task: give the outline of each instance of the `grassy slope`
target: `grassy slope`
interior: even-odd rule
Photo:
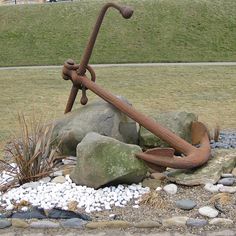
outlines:
[[[114,10],[109,11],[100,32],[91,61],[93,63],[141,62],[178,61],[236,61],[236,0],[148,0],[140,1],[128,0],[120,2],[128,2],[135,10],[134,16],[129,20],[125,20]],[[0,7],[0,66],[62,64],[68,57],[79,61],[96,18],[103,1],[81,1],[75,2],[52,4],[6,6]]]
[[[213,127],[218,123],[223,129],[228,128],[236,128],[236,67],[234,66],[200,67],[196,66],[178,67],[171,66],[167,67],[152,67],[124,68],[120,67],[110,68],[96,68],[97,78],[97,83],[106,89],[117,95],[122,95],[129,99],[138,110],[150,115],[158,113],[162,111],[179,110],[184,110],[198,114],[200,120]],[[0,150],[12,132],[17,133],[17,112],[22,111],[28,116],[32,116],[33,113],[46,119],[49,120],[62,115],[64,110],[72,82],[61,80],[61,69],[17,69],[15,70],[0,70],[0,77]],[[89,102],[98,97],[91,92],[88,92]],[[80,106],[79,101],[80,93],[76,102],[76,107]]]

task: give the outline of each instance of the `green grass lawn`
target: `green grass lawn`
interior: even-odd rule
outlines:
[[[224,129],[231,128],[236,128],[236,66],[165,66],[163,67],[124,67],[102,68],[95,68],[97,76],[97,84],[117,95],[121,95],[129,99],[135,108],[147,114],[152,115],[163,111],[180,110],[184,110],[190,112],[194,112],[199,115],[199,120],[204,122],[210,127],[214,127],[217,123]],[[71,81],[64,81],[61,77],[61,69],[54,69],[27,69],[1,70],[0,73],[0,135],[0,149],[11,136],[11,134],[17,134],[17,112],[23,112],[28,117],[34,114],[39,117],[43,116],[47,121],[63,115],[64,108],[68,97],[71,85]],[[88,91],[89,102],[99,97]],[[78,99],[74,108],[81,106]]]
[[[122,0],[118,2],[130,5],[134,8],[134,16],[128,20],[124,20],[115,9],[110,10],[106,16],[91,59],[91,63],[115,63],[138,62],[161,62],[196,61],[236,61],[236,0],[230,0],[159,0]],[[0,6],[0,66],[31,65],[42,65],[61,64],[68,58],[74,58],[78,63],[99,11],[105,1],[83,1],[61,3],[7,6]]]

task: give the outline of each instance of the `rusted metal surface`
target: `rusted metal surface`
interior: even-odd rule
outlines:
[[[132,16],[133,12],[130,7],[122,7],[112,3],[108,3],[102,8],[92,33],[88,44],[82,57],[80,64],[76,64],[73,60],[70,59],[65,62],[62,73],[65,80],[70,79],[73,84],[66,108],[65,113],[69,112],[72,108],[79,89],[82,90],[81,104],[87,104],[86,89],[89,89],[106,101],[111,104],[154,134],[169,144],[173,149],[153,149],[143,153],[138,153],[137,157],[155,165],[156,169],[163,169],[160,167],[170,167],[182,169],[198,167],[206,162],[210,155],[210,147],[208,135],[202,123],[195,123],[195,127],[201,127],[201,132],[198,136],[198,129],[193,128],[193,136],[197,136],[195,140],[199,139],[200,147],[197,148],[176,135],[169,130],[163,127],[155,121],[138,111],[115,96],[102,88],[95,83],[96,76],[94,70],[88,64],[96,39],[100,27],[105,14],[109,7],[113,7],[120,11],[123,17],[127,19]],[[174,149],[185,155],[182,157],[176,157],[174,154]],[[88,71],[91,77],[89,80],[85,72]]]

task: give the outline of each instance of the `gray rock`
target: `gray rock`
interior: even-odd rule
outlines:
[[[67,228],[83,228],[87,223],[88,222],[81,219],[76,218],[72,218],[70,219],[69,219],[65,221],[61,222],[62,227]]]
[[[204,219],[195,219],[191,218],[187,220],[186,225],[190,227],[202,227],[207,225],[208,223],[208,221]]]
[[[191,113],[176,111],[178,112],[172,112],[162,113],[155,116],[154,118],[158,123],[167,128],[182,138],[188,141],[189,142],[191,142],[191,125],[193,121],[197,121],[197,117],[195,114]],[[169,147],[169,145],[143,127],[140,128],[139,137],[139,142],[140,146],[144,149],[147,149],[155,147]]]
[[[83,213],[75,212],[67,210],[65,210],[57,208],[54,208],[48,211],[48,218],[55,219],[65,219],[78,218],[83,220],[90,221],[91,219],[91,217]]]
[[[199,212],[202,216],[206,216],[210,218],[214,218],[220,213],[215,209],[213,208],[208,206],[204,206],[204,207],[199,208]]]
[[[168,174],[167,172],[167,177],[170,181],[175,182],[179,184],[191,186],[195,185],[199,185],[203,184],[210,183],[214,184],[218,182],[221,177],[221,174],[227,172],[231,172],[231,171],[234,167],[236,163],[236,150],[232,149],[231,150],[227,149],[218,149],[213,151],[212,152],[212,156],[208,162],[204,165],[201,167],[191,170],[177,170],[171,169]]]
[[[147,165],[141,160],[135,157],[135,153],[141,152],[142,151],[140,147],[135,145],[126,144],[112,138],[103,136],[96,133],[88,133],[82,141],[77,147],[77,157],[78,159],[77,164],[70,176],[73,182],[80,185],[84,185],[95,188],[98,188],[103,185],[110,183],[114,184],[123,183],[131,184],[132,183],[139,183],[145,176],[147,172]]]
[[[91,132],[95,132],[105,136],[111,137],[126,143],[134,144],[138,144],[138,134],[137,130],[136,123],[121,112],[113,106],[102,100],[98,100],[100,101],[93,102],[76,110],[66,114],[63,118],[56,121],[53,129],[52,139],[55,140],[54,144],[60,144],[60,148],[62,152],[62,154],[76,156],[76,147],[86,135],[87,133]]]
[[[59,228],[60,226],[60,224],[58,223],[46,220],[40,220],[42,221],[37,221],[31,222],[29,226],[32,228],[38,228],[42,229],[53,228]]]
[[[10,223],[12,222],[7,219],[0,219],[0,229],[3,229],[11,226],[12,224]]]
[[[234,184],[235,180],[235,178],[223,178],[219,180],[218,183],[219,184],[221,184],[225,186],[232,186]]]
[[[12,218],[29,219],[35,218],[36,219],[43,219],[47,218],[43,209],[40,209],[36,207],[33,208],[27,211],[21,211],[13,213]]]
[[[186,210],[190,210],[194,208],[197,204],[193,201],[189,199],[184,199],[176,201],[176,206],[181,209]]]

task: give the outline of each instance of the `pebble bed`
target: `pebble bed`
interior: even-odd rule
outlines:
[[[112,206],[120,207],[124,207],[131,201],[139,198],[150,190],[149,187],[143,188],[141,184],[133,184],[126,187],[122,185],[101,188],[97,190],[84,186],[79,186],[72,182],[68,174],[67,176],[66,174],[64,183],[57,183],[40,181],[36,182],[27,183],[17,188],[12,189],[6,193],[0,196],[0,206],[7,210],[14,210],[14,205],[19,204],[23,201],[29,203],[33,206],[45,209],[60,208],[68,211],[68,205],[72,202],[78,202],[77,209],[84,209],[87,214],[94,211],[110,210]],[[10,176],[6,173],[0,175],[3,183]],[[138,199],[133,206],[134,208],[138,208]],[[23,207],[22,210],[28,210],[28,207]]]
[[[236,148],[236,132],[234,131],[221,131],[219,137],[219,139],[216,143],[213,139],[211,142],[211,148],[223,148],[227,149],[232,148]]]
[[[191,194],[191,189],[187,195],[183,191],[184,188],[174,184],[167,184],[157,187],[156,191],[161,191],[167,195],[169,200],[174,199],[172,205],[175,209],[170,210],[176,215],[163,215],[164,210],[159,209],[159,215],[157,213],[155,220],[139,221],[138,223],[131,220],[136,218],[138,214],[145,214],[136,212],[133,216],[126,216],[121,220],[116,220],[116,214],[111,210],[116,209],[131,208],[135,211],[139,208],[143,209],[140,204],[140,200],[142,196],[150,191],[150,187],[142,187],[142,184],[122,185],[101,188],[97,190],[84,186],[79,186],[73,183],[67,174],[61,182],[53,182],[57,177],[48,177],[36,182],[27,183],[19,187],[12,189],[5,193],[0,193],[0,208],[9,212],[19,211],[26,212],[32,207],[41,208],[45,210],[49,210],[55,208],[66,210],[71,210],[69,205],[73,202],[76,203],[76,209],[92,216],[97,213],[110,212],[108,221],[104,221],[97,222],[78,219],[68,219],[64,221],[53,221],[45,219],[35,222],[31,222],[12,219],[0,219],[0,228],[5,228],[11,226],[19,227],[42,228],[51,228],[66,227],[67,223],[69,228],[81,228],[85,227],[91,229],[107,227],[110,228],[120,228],[133,227],[140,228],[181,227],[185,226],[195,228],[218,226],[234,227],[235,221],[235,211],[225,215],[225,209],[222,210],[221,206],[210,204],[206,200],[195,198],[196,194]],[[200,191],[196,190],[199,195],[205,194],[206,199],[211,197],[215,194],[227,193],[231,195],[233,200],[229,207],[236,205],[236,167],[232,173],[227,173],[223,174],[221,179],[216,184],[208,183],[205,186],[199,187]],[[236,148],[236,132],[226,131],[220,133],[219,142],[211,141],[211,148]],[[6,171],[3,171],[0,175],[0,184],[6,183],[14,178]],[[31,205],[21,205],[22,202],[26,202]],[[154,219],[153,215],[148,218]],[[159,216],[160,222],[156,220]],[[151,213],[153,209],[148,209]],[[195,191],[193,186],[193,192]]]

